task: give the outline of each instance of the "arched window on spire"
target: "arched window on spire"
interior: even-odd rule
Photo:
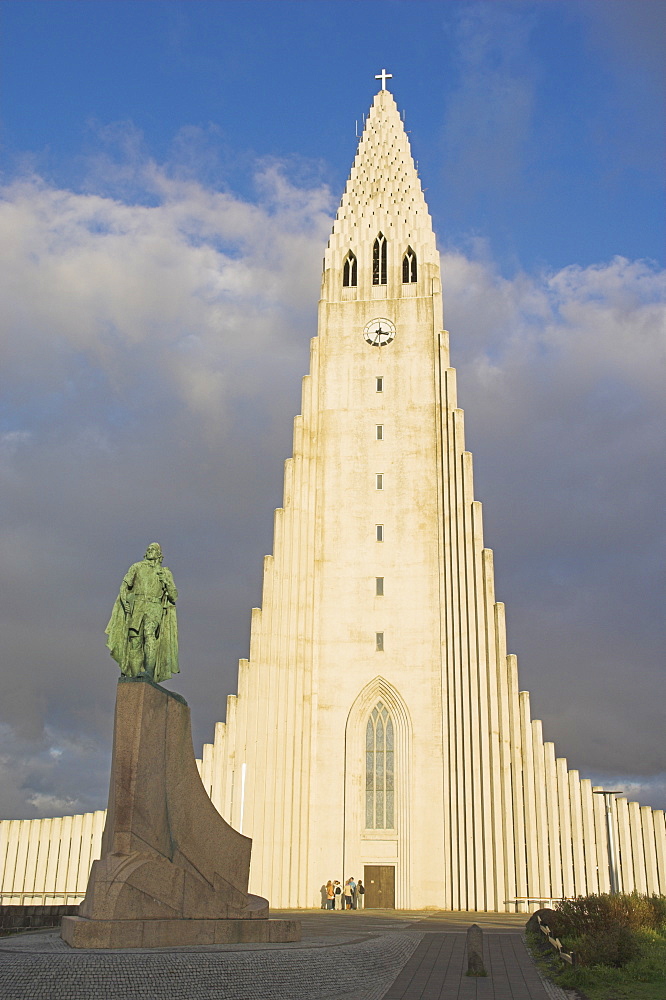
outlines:
[[[411,247],[408,247],[403,257],[402,266],[402,283],[413,283],[417,281],[417,257]]]
[[[387,242],[381,231],[373,244],[373,285],[385,285],[387,282]]]
[[[366,781],[365,824],[367,829],[393,829],[395,824],[394,817],[394,726],[388,711],[383,702],[379,701],[371,712],[366,725]]]
[[[357,286],[357,259],[351,250],[350,250],[345,258],[343,266],[343,287],[353,287]]]

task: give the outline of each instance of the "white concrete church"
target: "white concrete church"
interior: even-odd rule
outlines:
[[[254,839],[250,889],[282,908],[319,906],[322,881],[353,875],[367,883],[366,906],[492,910],[534,909],[542,901],[617,888],[666,894],[666,832],[664,813],[617,797],[607,815],[605,800],[542,739],[541,724],[531,718],[528,692],[519,692],[516,657],[507,655],[503,605],[495,601],[492,552],[484,547],[481,505],[474,500],[472,471],[442,317],[440,264],[430,218],[403,125],[383,72],[325,253],[318,326],[294,431],[293,456],[286,463],[283,506],[276,511],[273,554],[265,558],[262,608],[253,610],[249,659],[239,662],[238,694],[228,698],[226,723],[217,723],[214,743],[204,747],[200,773],[213,802],[231,824]],[[104,813],[77,817],[0,823],[0,867],[3,901],[58,901],[83,895],[91,859],[97,855]]]

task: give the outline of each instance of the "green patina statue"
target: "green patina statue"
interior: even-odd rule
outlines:
[[[177,623],[175,606],[178,595],[171,571],[162,565],[162,552],[159,543],[150,543],[142,561],[132,565],[124,577],[106,632],[108,637],[107,645],[113,658],[118,662],[122,674],[129,677],[146,676],[159,683],[179,672]]]

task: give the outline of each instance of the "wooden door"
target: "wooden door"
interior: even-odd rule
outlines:
[[[389,865],[370,866],[366,865],[364,869],[364,883],[366,891],[364,898],[365,908],[395,908],[395,866]]]

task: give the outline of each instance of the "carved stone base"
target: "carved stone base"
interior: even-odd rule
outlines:
[[[175,947],[245,943],[272,943],[295,942],[302,940],[300,921],[279,919],[166,919],[144,920],[98,920],[69,916],[62,919],[61,939],[74,948],[107,949]]]
[[[142,948],[252,942],[299,941],[299,921],[269,920],[269,901],[248,892],[251,840],[234,830],[216,811],[199,777],[192,746],[189,709],[183,698],[146,678],[121,678],[117,694],[111,779],[106,825],[102,841],[102,858],[93,863],[85,897],[76,916],[63,919],[61,938],[75,948]]]

